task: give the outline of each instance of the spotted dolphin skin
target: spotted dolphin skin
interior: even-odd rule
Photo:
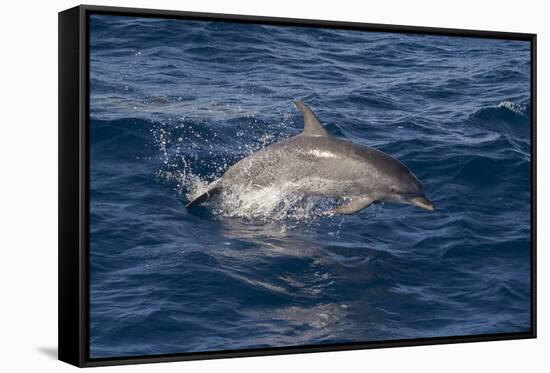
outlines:
[[[209,185],[207,191],[188,203],[187,208],[204,202],[224,190],[237,190],[241,187],[246,188],[285,188],[304,195],[341,199],[343,203],[331,212],[337,214],[354,214],[376,202],[388,202],[413,205],[432,212],[436,207],[425,195],[421,184],[415,175],[401,162],[389,155],[376,149],[333,137],[323,126],[314,112],[301,101],[293,102],[304,116],[304,130],[300,134],[273,144],[241,160],[228,169],[223,176]]]

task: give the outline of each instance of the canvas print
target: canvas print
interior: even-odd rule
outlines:
[[[326,345],[524,332],[531,331],[531,96],[531,49],[528,41],[215,21],[95,14],[89,15],[89,209],[89,357],[103,358]]]

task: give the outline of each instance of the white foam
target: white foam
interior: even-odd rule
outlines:
[[[525,106],[518,103],[513,102],[509,101],[502,101],[496,106],[499,108],[505,108],[517,114],[524,114],[526,110]]]
[[[236,217],[258,222],[281,221],[305,221],[324,216],[336,205],[336,201],[318,197],[305,196],[298,191],[298,185],[291,183],[286,183],[281,185],[266,187],[251,184],[246,186],[237,185],[225,190],[219,195],[208,202],[208,206],[215,215],[226,217]],[[212,183],[207,180],[184,169],[183,171],[158,171],[157,176],[162,180],[176,183],[176,191],[187,201],[191,201],[211,188]]]
[[[217,211],[220,215],[231,217],[237,217],[265,221],[274,220],[278,221],[287,220],[307,220],[321,215],[326,208],[328,201],[318,198],[306,197],[298,192],[295,185],[291,183],[287,183],[273,187],[259,187],[254,185],[242,187],[234,187],[224,192],[221,197]]]

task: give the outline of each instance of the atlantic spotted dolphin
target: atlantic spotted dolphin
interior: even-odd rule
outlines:
[[[434,204],[426,198],[421,184],[415,175],[402,163],[388,154],[370,147],[337,138],[328,133],[312,110],[301,101],[293,102],[304,116],[304,129],[302,133],[273,144],[246,157],[229,168],[223,176],[209,185],[207,191],[188,203],[188,208],[206,201],[224,190],[242,190],[246,188],[284,188],[293,192],[308,196],[318,196],[343,200],[343,204],[331,211],[336,214],[351,214],[359,212],[375,202],[387,202],[413,205],[431,211],[435,209]]]

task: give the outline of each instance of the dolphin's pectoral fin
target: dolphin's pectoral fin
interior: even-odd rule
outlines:
[[[222,188],[218,186],[217,186],[208,190],[197,197],[193,199],[193,200],[186,204],[185,208],[189,208],[207,201],[221,192]]]
[[[354,197],[346,203],[332,210],[332,213],[337,214],[353,214],[358,212],[362,210],[367,207],[375,201],[373,198],[367,197]]]
[[[302,102],[298,100],[294,101],[294,103],[301,112],[304,118],[304,129],[303,134],[307,136],[323,136],[328,137],[330,135],[320,122],[318,118],[314,112],[306,105]]]

